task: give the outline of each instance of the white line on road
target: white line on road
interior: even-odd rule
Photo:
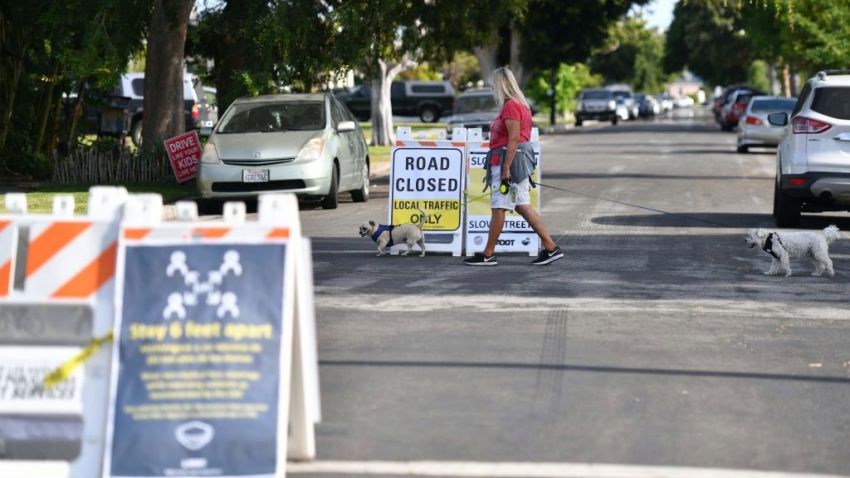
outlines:
[[[288,463],[287,473],[315,474],[324,473],[348,475],[377,475],[515,478],[745,478],[840,478],[839,475],[810,474],[729,469],[600,464],[586,463],[460,462],[418,461],[414,462],[362,461],[319,461],[310,463]]]

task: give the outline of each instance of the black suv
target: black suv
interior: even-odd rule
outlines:
[[[455,101],[455,90],[448,81],[394,81],[391,86],[391,95],[392,111],[394,115],[405,116],[418,116],[425,123],[437,122],[443,114],[451,112]],[[358,85],[347,91],[337,94],[337,98],[348,107],[358,120],[368,120],[371,115],[371,88],[366,85]]]

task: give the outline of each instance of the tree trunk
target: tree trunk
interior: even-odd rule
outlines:
[[[777,84],[777,79],[776,64],[770,63],[768,70],[768,77],[770,88],[769,94],[776,95],[778,91]]]
[[[2,120],[0,120],[0,153],[4,150],[6,139],[11,126],[11,121],[15,105],[16,95],[22,75],[24,66],[22,58],[14,63],[14,69],[8,95],[8,103],[4,108]],[[4,159],[0,159],[0,162],[4,162]]]
[[[66,142],[68,150],[76,148],[77,144],[77,132],[79,121],[82,115],[83,111],[84,98],[87,93],[87,81],[82,80],[78,88],[78,95],[73,105],[67,131]]]
[[[783,95],[787,97],[791,97],[792,96],[791,92],[791,88],[790,69],[786,63],[783,67]]]
[[[525,68],[521,61],[520,57],[522,46],[522,34],[517,24],[514,22],[511,26],[510,55],[510,68],[514,75],[521,89],[525,89],[524,88],[531,75],[531,70]]]
[[[156,151],[162,141],[185,131],[185,115],[183,99],[184,48],[190,14],[194,5],[194,0],[155,0],[150,23],[145,64],[145,72],[143,114],[143,146],[146,151]]]
[[[799,87],[798,89],[799,81],[799,76],[796,70],[792,67],[790,67],[789,75],[790,77],[790,96],[797,96],[799,92]]]
[[[482,78],[485,84],[490,85],[490,76],[497,67],[498,44],[485,46],[473,48],[473,52],[478,61]]]
[[[391,98],[391,85],[395,77],[408,66],[409,62],[405,60],[397,64],[378,58],[375,63],[374,75],[371,81],[371,112],[372,134],[371,144],[378,146],[392,145],[395,141]]]
[[[47,133],[47,129],[51,114],[55,110],[55,105],[53,97],[59,72],[59,66],[55,66],[52,77],[49,80],[49,84],[43,98],[44,98],[42,105],[42,114],[40,122],[40,126],[35,149],[36,152],[46,152],[49,145],[45,145],[45,136]]]

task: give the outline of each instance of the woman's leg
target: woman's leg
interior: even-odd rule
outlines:
[[[522,204],[515,207],[516,212],[520,214],[529,224],[535,232],[539,235],[546,250],[550,251],[554,250],[557,246],[550,236],[540,215],[528,204]],[[492,219],[490,233],[492,237]],[[504,213],[502,217],[502,222],[504,222]]]
[[[484,255],[489,257],[494,255],[496,243],[502,231],[504,225],[506,209],[492,208],[491,211],[491,217],[488,235],[488,240],[484,250]]]

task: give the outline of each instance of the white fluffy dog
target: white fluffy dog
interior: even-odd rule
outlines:
[[[814,232],[770,232],[763,229],[751,230],[746,240],[750,248],[757,246],[773,257],[770,269],[765,272],[766,275],[778,275],[780,266],[784,269],[786,277],[791,276],[790,259],[804,257],[808,257],[814,265],[815,269],[811,276],[821,276],[824,270],[830,277],[834,276],[833,264],[829,256],[828,244],[840,237],[840,231],[836,226],[832,225],[824,229],[822,233]]]

